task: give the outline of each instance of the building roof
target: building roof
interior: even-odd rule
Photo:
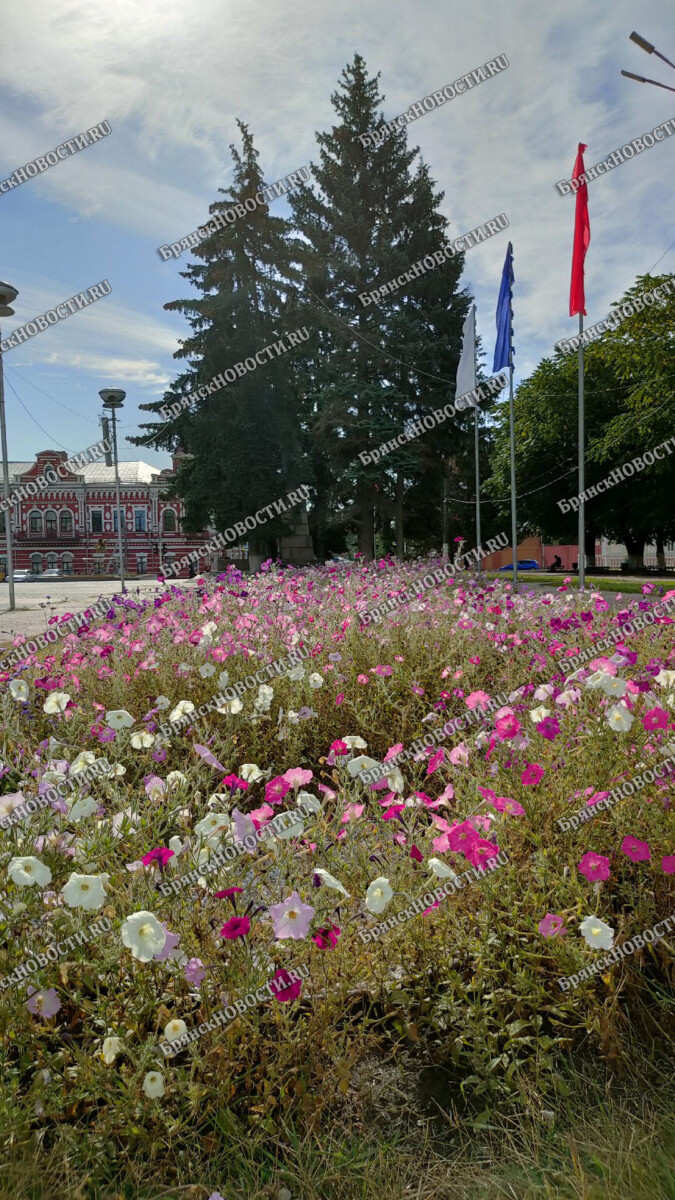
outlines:
[[[118,465],[121,484],[149,483],[155,481],[163,473],[161,469],[142,461],[120,461]],[[73,473],[78,477],[83,479],[86,484],[101,485],[109,484],[113,485],[115,481],[114,467],[108,467],[99,462],[90,464],[80,468]],[[19,483],[19,477],[34,468],[36,464],[35,460],[28,462],[9,462],[9,471],[11,483]]]

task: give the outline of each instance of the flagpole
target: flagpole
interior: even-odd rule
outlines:
[[[509,304],[509,405],[510,441],[511,496],[512,553],[513,581],[513,590],[517,592],[517,538],[516,515],[516,489],[515,456],[514,414],[513,391],[513,344],[512,311]]]
[[[578,562],[579,588],[583,589],[585,585],[585,508],[583,496],[585,483],[584,443],[585,439],[584,402],[584,364],[583,341],[583,312],[579,311],[579,335],[580,341],[578,355],[578,439],[579,443],[578,488],[580,498],[578,513]]]

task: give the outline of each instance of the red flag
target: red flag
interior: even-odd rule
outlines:
[[[587,185],[585,181],[576,191],[576,205],[570,295],[570,316],[581,313],[586,316],[584,286],[584,263],[586,252],[590,243],[590,227],[588,211],[588,202]],[[583,153],[588,146],[579,142],[577,155],[572,175],[572,181],[578,180],[584,173]]]

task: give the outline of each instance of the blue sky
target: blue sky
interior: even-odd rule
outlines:
[[[138,404],[159,398],[177,370],[172,356],[187,327],[181,317],[163,311],[163,303],[189,294],[177,261],[162,262],[155,249],[196,229],[230,175],[229,143],[237,141],[236,116],[249,123],[269,183],[317,157],[314,133],[334,123],[329,93],[357,49],[381,79],[386,119],[497,55],[507,54],[508,70],[408,126],[410,142],[418,145],[445,197],[443,208],[455,237],[505,211],[511,229],[467,253],[462,281],[477,297],[477,331],[491,356],[494,340],[494,312],[507,240],[514,241],[516,378],[526,376],[559,339],[576,332],[577,319],[567,317],[574,201],[559,195],[554,184],[570,175],[578,141],[588,142],[587,166],[675,114],[675,95],[621,78],[621,67],[675,86],[675,72],[627,40],[634,26],[669,57],[675,57],[671,4],[655,0],[643,10],[624,0],[606,6],[567,0],[564,6],[524,0],[513,6],[490,0],[470,5],[454,0],[387,1],[253,0],[236,5],[230,0],[58,0],[26,0],[5,9],[2,19],[0,137],[0,178],[102,120],[111,121],[111,135],[0,197],[0,276],[19,288],[15,317],[3,320],[2,335],[105,277],[113,294],[5,354],[9,458],[22,461],[49,447],[78,451],[99,439],[100,387],[125,387],[124,434],[138,431]],[[588,185],[592,239],[586,269],[588,323],[603,319],[611,302],[663,256],[658,271],[675,270],[671,222],[674,136]],[[120,456],[168,466],[168,455],[121,444]],[[287,216],[287,203],[279,198],[274,209]]]

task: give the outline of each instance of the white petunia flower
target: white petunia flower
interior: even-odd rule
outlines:
[[[61,893],[67,906],[71,908],[82,908],[88,910],[95,910],[101,908],[105,901],[104,882],[102,876],[78,874],[73,872],[64,886]]]
[[[610,707],[607,711],[607,717],[608,723],[612,729],[622,732],[626,732],[630,730],[634,720],[632,713],[622,704],[617,704]]]
[[[431,858],[427,861],[429,866],[435,875],[439,878],[445,878],[456,879],[457,877],[456,873],[438,858]]]
[[[149,962],[157,954],[161,952],[166,941],[166,933],[162,925],[152,913],[144,909],[129,916],[121,926],[121,934],[123,945],[130,949],[134,958],[141,962]]]
[[[126,768],[123,764],[119,763],[115,764],[107,774],[109,778],[116,777],[123,777],[126,773]]]
[[[118,1055],[123,1047],[123,1040],[118,1037],[112,1036],[106,1038],[103,1043],[101,1053],[101,1057],[106,1065],[112,1065]]]
[[[378,914],[382,912],[391,900],[393,896],[393,891],[387,878],[383,877],[379,877],[369,884],[366,895],[365,904],[369,911]]]
[[[13,857],[7,866],[7,872],[15,884],[19,886],[43,886],[51,882],[52,876],[51,869],[34,856]]]
[[[170,707],[170,700],[166,696],[160,695],[155,699],[154,707],[160,711],[164,711]]]
[[[347,897],[351,896],[350,895],[339,881],[331,874],[326,870],[322,868],[314,868],[313,873],[319,877],[324,885],[335,890],[337,890]]]
[[[28,700],[29,694],[29,689],[27,683],[23,680],[16,679],[11,681],[9,684],[9,691],[15,701],[20,702],[24,702]]]
[[[533,723],[537,724],[539,723],[551,715],[551,710],[547,709],[544,705],[541,705],[530,712],[530,718]]]
[[[656,682],[665,688],[672,688],[675,684],[675,670],[663,669],[655,676],[655,682]]]
[[[187,783],[187,777],[180,771],[176,770],[169,773],[166,778],[166,784],[168,788],[177,787],[184,783]]]
[[[361,749],[367,749],[367,743],[364,739],[357,735],[349,735],[339,738],[343,743],[347,745],[350,750]]]
[[[71,698],[69,694],[65,692],[55,691],[49,694],[43,705],[43,710],[46,714],[51,715],[64,712]]]
[[[226,701],[224,705],[216,709],[217,712],[224,715],[235,715],[242,711],[243,707],[243,704],[240,698],[237,697],[233,699]]]
[[[81,751],[72,762],[70,766],[70,777],[83,772],[87,767],[96,761],[96,755],[91,751]]]
[[[373,768],[379,766],[376,760],[365,755],[361,755],[349,760],[347,766],[348,772],[352,777],[356,777],[362,772]]]
[[[310,793],[303,790],[298,792],[296,798],[296,803],[311,812],[317,812],[321,811],[321,803],[315,796]]]
[[[592,689],[601,688],[603,685],[603,680],[609,673],[599,670],[589,675],[585,682],[585,687]]]
[[[590,948],[607,950],[611,949],[613,945],[614,935],[612,928],[599,918],[591,916],[587,916],[579,925],[579,929]]]
[[[133,734],[130,739],[131,747],[137,750],[149,749],[155,743],[155,737],[146,731],[141,731]]]
[[[248,782],[255,782],[262,778],[263,778],[263,773],[257,765],[253,763],[244,763],[239,770],[239,777]]]
[[[605,674],[600,681],[600,686],[606,695],[620,699],[625,695],[627,689],[625,681],[621,678]]]
[[[172,1019],[166,1024],[164,1031],[164,1037],[167,1042],[175,1041],[181,1038],[187,1031],[187,1024],[181,1019]]]
[[[308,678],[308,682],[311,688],[316,689],[321,688],[325,681],[323,676],[318,672],[312,672]]]
[[[68,820],[78,821],[94,814],[98,808],[98,802],[91,796],[87,796],[76,800],[71,806],[68,812]]]
[[[199,667],[199,673],[202,678],[208,678],[212,677],[215,673],[215,667],[211,662],[206,663]]]
[[[395,767],[386,777],[387,784],[391,791],[393,791],[399,795],[402,795],[405,789],[405,781],[400,769]]]
[[[165,1092],[165,1088],[162,1074],[156,1071],[150,1071],[145,1074],[142,1086],[144,1093],[150,1098],[157,1098],[163,1096]]]
[[[219,833],[223,833],[231,826],[231,820],[228,814],[224,813],[212,812],[200,820],[195,827],[195,831],[200,837],[205,838],[211,837]]]
[[[305,675],[305,669],[301,666],[295,666],[286,673],[289,680],[294,681],[299,681],[303,679]]]
[[[110,710],[105,713],[105,719],[108,726],[117,731],[133,726],[135,720],[127,710],[123,709]]]
[[[219,675],[217,685],[219,689],[223,689],[227,687],[229,683],[229,672],[224,669]]]
[[[169,715],[169,721],[172,722],[179,720],[183,716],[195,711],[195,705],[190,700],[181,700],[176,706]]]

